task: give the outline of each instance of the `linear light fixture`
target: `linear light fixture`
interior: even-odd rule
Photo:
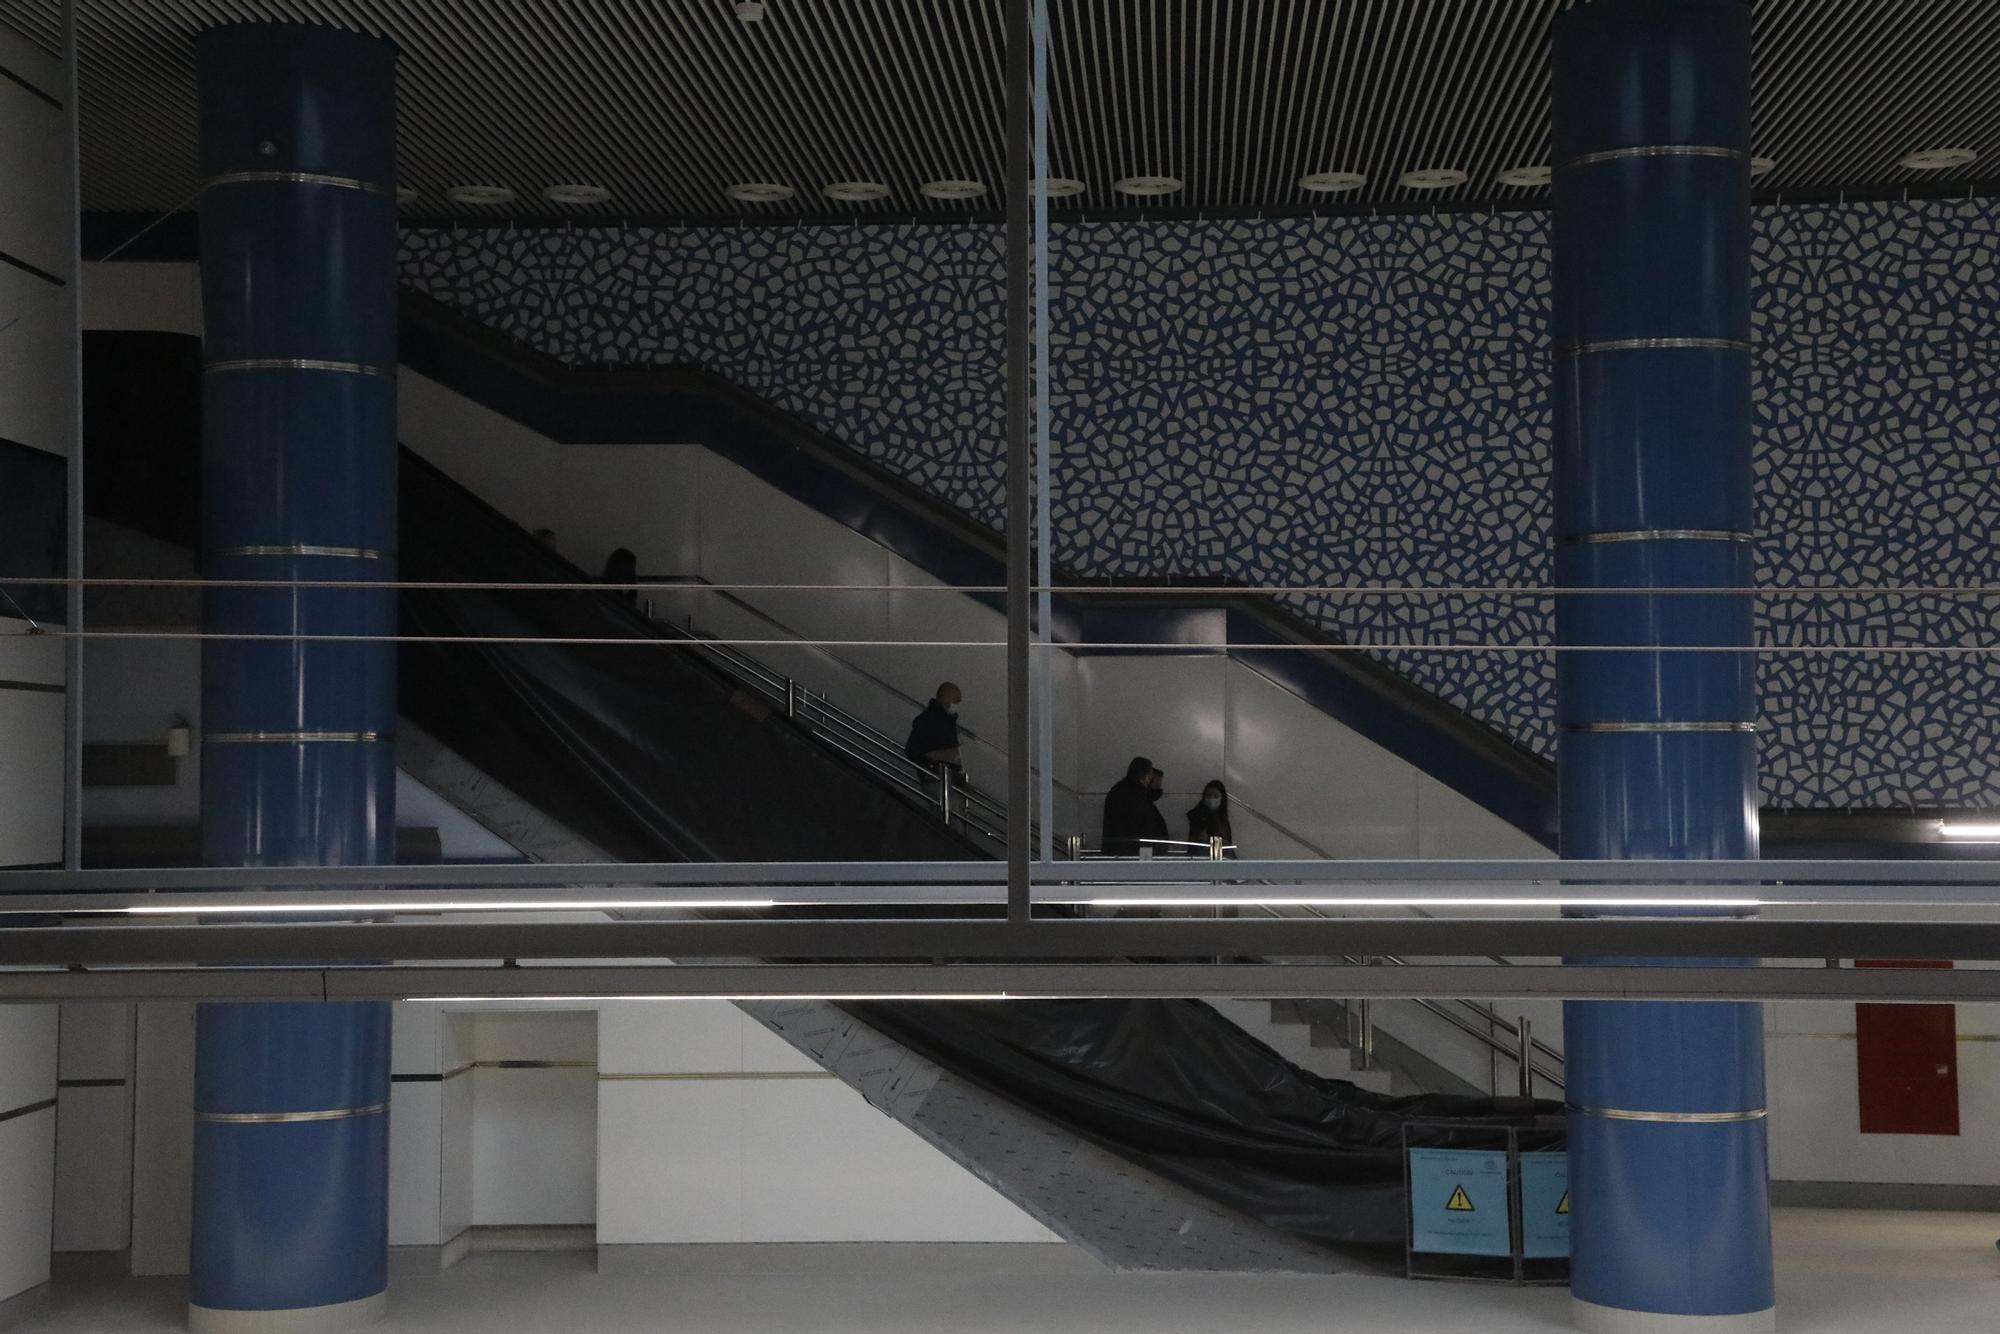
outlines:
[[[1938,831],[1944,838],[1952,839],[2000,841],[2000,822],[1991,821],[1954,823],[1949,821],[1940,821]]]
[[[288,915],[323,915],[333,913],[445,913],[535,911],[624,911],[674,908],[689,909],[768,909],[780,906],[776,899],[565,899],[482,901],[472,900],[425,901],[421,900],[331,900],[319,904],[303,903],[261,904],[248,897],[243,904],[206,902],[199,905],[134,905],[97,911],[112,915],[139,916],[181,916],[194,914],[279,916]],[[78,915],[87,915],[93,910],[81,908]]]
[[[883,1002],[1006,1001],[1022,999],[1009,993],[924,993],[882,992],[878,993],[835,994],[804,993],[794,994],[654,994],[650,995],[596,994],[555,995],[444,995],[412,994],[404,999],[435,1004],[464,1004],[493,1002],[572,1003],[606,1003],[614,1001],[669,1002],[688,1001],[717,1002],[802,1002],[857,1003]]]

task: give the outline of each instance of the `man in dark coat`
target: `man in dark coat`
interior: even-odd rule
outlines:
[[[913,721],[904,752],[911,759],[933,767],[945,765],[962,774],[963,770],[957,711],[963,697],[961,689],[955,683],[943,682],[925,708]]]
[[[1166,822],[1157,805],[1163,789],[1163,775],[1147,757],[1135,757],[1128,766],[1126,777],[1110,789],[1105,798],[1103,812],[1102,850],[1108,856],[1137,856],[1144,840],[1165,840],[1169,837]]]

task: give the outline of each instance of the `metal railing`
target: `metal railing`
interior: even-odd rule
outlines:
[[[921,804],[935,809],[943,823],[999,850],[1006,846],[1007,809],[961,781],[949,765],[931,765],[910,759],[895,739],[793,678],[689,625],[675,627],[698,643],[712,660],[741,685],[754,690],[814,738]],[[1509,1020],[1490,1005],[1463,999],[1446,1002],[1422,999],[1413,1003],[1485,1047],[1496,1057],[1516,1062],[1525,1097],[1537,1077],[1558,1090],[1563,1087],[1563,1054],[1533,1037],[1527,1019]],[[1204,843],[1192,840],[1141,839],[1139,857],[1203,857],[1219,861],[1233,857],[1238,848],[1215,837]],[[1347,1004],[1348,1044],[1362,1070],[1373,1068],[1375,1047],[1372,1002],[1364,999]],[[1069,835],[1062,845],[1069,860],[1120,859],[1129,856],[1084,848],[1081,835]],[[1407,965],[1402,957],[1380,956],[1342,956],[1346,963]],[[1308,905],[1300,911],[1323,919],[1327,915]],[[1285,915],[1267,905],[1260,910],[1271,916]],[[1509,962],[1496,956],[1487,956],[1497,965]]]
[[[969,785],[949,766],[912,760],[894,738],[795,679],[689,626],[676,626],[676,632],[687,634],[717,666],[742,686],[756,692],[817,741],[861,767],[917,804],[936,811],[944,824],[998,850],[1005,849],[1009,815],[1005,807]],[[1031,837],[1039,830],[1031,821]]]

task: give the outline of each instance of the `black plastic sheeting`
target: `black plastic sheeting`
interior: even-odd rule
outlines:
[[[652,640],[640,645],[405,644],[401,657],[403,713],[518,794],[613,855],[630,860],[953,859],[980,855],[920,810],[846,765],[784,719],[746,699],[731,680],[608,592],[406,591],[401,604],[405,635]],[[1267,1225],[1328,1245],[1400,1245],[1404,1235],[1404,1127],[1443,1118],[1470,1128],[1422,1126],[1412,1145],[1489,1144],[1492,1130],[1558,1114],[1555,1104],[1435,1095],[1392,1099],[1301,1070],[1198,1001],[1079,1001],[849,1005],[854,1015],[947,1068],[1137,1163]],[[197,528],[199,363],[192,340],[173,335],[95,333],[85,336],[89,511],[185,546]],[[401,574],[411,581],[576,582],[580,572],[407,449],[401,467]],[[144,384],[152,412],[134,417],[131,385]]]
[[[1330,1245],[1401,1244],[1404,1236],[1404,1135],[1414,1146],[1493,1148],[1495,1129],[1536,1125],[1536,1115],[1560,1117],[1558,1104],[1445,1095],[1385,1096],[1301,1070],[1199,1001],[1094,1001],[870,1004],[845,1006],[859,1018],[953,1071],[1023,1105],[1165,1177],[1280,1230]]]

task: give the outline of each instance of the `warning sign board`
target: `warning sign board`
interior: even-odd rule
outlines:
[[[1522,1153],[1520,1159],[1523,1253],[1524,1258],[1539,1259],[1567,1257],[1570,1253],[1570,1203],[1567,1169],[1567,1154],[1562,1152]]]
[[[1412,1233],[1411,1250],[1422,1253],[1504,1257],[1512,1254],[1508,1178],[1508,1155],[1504,1152],[1428,1149],[1412,1149],[1409,1153]]]

